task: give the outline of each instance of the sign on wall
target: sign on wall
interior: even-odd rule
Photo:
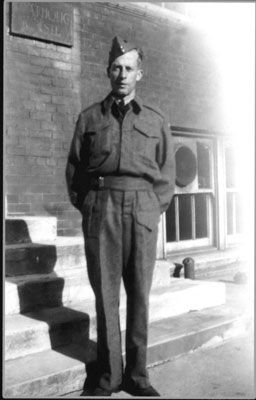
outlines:
[[[73,9],[72,4],[57,2],[39,2],[35,3],[25,2],[18,2],[16,3],[12,3],[11,24],[11,33],[22,36],[34,38],[68,46],[73,46]]]

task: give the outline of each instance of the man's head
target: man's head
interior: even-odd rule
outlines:
[[[132,43],[131,43],[118,37],[114,37],[111,50],[109,54],[109,64],[107,70],[108,76],[110,79],[111,86],[113,91],[115,95],[122,98],[135,93],[136,83],[141,80],[143,74],[142,65],[142,61],[143,55],[142,50]]]

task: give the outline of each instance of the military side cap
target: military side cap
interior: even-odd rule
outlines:
[[[126,40],[118,36],[116,36],[113,40],[111,49],[109,53],[109,67],[110,67],[114,60],[118,57],[134,49],[137,49],[138,47],[135,43],[129,42]]]

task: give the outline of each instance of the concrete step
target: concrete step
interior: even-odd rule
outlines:
[[[194,259],[195,278],[198,279],[204,278],[205,279],[211,278],[214,275],[223,271],[236,273],[240,269],[246,270],[246,266],[248,263],[248,257],[240,247],[235,247],[222,250],[210,250],[210,249],[194,251],[187,251],[180,254],[168,254],[167,258],[170,264],[170,273],[172,276],[175,269],[176,264],[183,266],[183,260],[188,256]],[[184,267],[180,269],[180,276],[184,278]]]
[[[13,397],[17,398],[28,397],[39,397],[62,396],[81,391],[85,381],[88,364],[95,360],[95,342],[89,340],[86,347],[75,343],[27,356],[7,361],[5,365],[5,374],[4,393],[5,397]],[[148,366],[169,360],[174,357],[203,346],[210,346],[246,331],[246,322],[241,316],[226,309],[225,304],[208,309],[189,313],[153,322],[149,325]]]
[[[54,272],[61,272],[86,265],[84,247],[84,240],[80,237],[57,237],[53,240],[43,240],[39,243],[32,243],[12,244],[6,245],[5,252],[5,276],[15,276],[33,274],[40,274]]]
[[[19,247],[16,256],[15,265],[19,267],[19,250],[21,259],[20,263],[24,265],[23,272],[28,271],[27,261],[31,266],[30,273],[37,260],[32,261],[38,257],[38,262],[36,266],[37,273],[22,274],[6,277],[5,288],[5,294],[6,314],[13,314],[23,312],[27,312],[38,307],[54,307],[62,305],[70,306],[69,305],[92,297],[92,290],[89,283],[83,247],[81,239],[73,238],[68,245],[66,240],[60,240],[57,249],[57,255],[51,259],[48,251],[49,249],[48,244],[46,251],[50,258],[44,256],[44,248],[42,244],[38,246],[33,245],[29,250],[31,257],[27,257],[26,252],[28,248]],[[158,260],[155,265],[153,280],[153,287],[164,285],[170,280],[170,267],[169,262]],[[41,253],[41,256],[37,255]]]
[[[79,303],[73,303],[71,308],[60,306],[61,307],[43,308],[22,314],[8,315],[5,318],[5,359],[12,359],[41,351],[47,350],[66,343],[73,341],[77,343],[83,343],[88,337],[92,338],[96,338],[96,321],[94,296],[92,294],[91,298]],[[152,289],[150,297],[150,312],[149,317],[151,322],[195,310],[199,310],[219,305],[225,303],[225,284],[218,282],[199,282],[186,279],[178,279],[172,278],[169,285],[162,287],[157,287]],[[126,297],[123,284],[121,288],[120,307],[120,321],[121,329],[125,330],[126,326]]]
[[[87,304],[87,306],[83,305],[78,306],[72,309],[65,307],[59,307],[47,308],[24,314],[10,315],[5,317],[5,360],[9,360],[52,349],[59,346],[74,343],[87,343],[89,336],[90,317],[86,310],[89,310],[90,315],[94,314],[93,304]],[[83,312],[79,310],[84,308]]]
[[[54,273],[46,274],[25,275],[16,277],[10,277],[5,279],[5,314],[7,315],[27,312],[35,310],[39,308],[65,306],[69,307],[72,303],[76,303],[80,301],[85,301],[92,298],[93,293],[88,281],[86,268],[77,268],[72,270],[72,274],[68,270],[60,276]]]
[[[57,234],[57,218],[49,216],[31,216],[21,215],[19,216],[7,216],[5,220],[5,238],[6,244],[40,242],[43,240],[48,240],[55,241]]]
[[[6,246],[5,251],[5,275],[9,277],[16,276],[34,274],[47,274],[53,272],[62,274],[72,269],[72,270],[79,267],[86,268],[86,263],[84,247],[84,239],[81,237],[57,237],[54,243],[51,241],[41,241],[41,243],[34,243],[12,244]],[[165,284],[167,279],[170,277],[170,269],[172,265],[167,260],[157,260],[155,264],[154,275],[153,279],[154,283],[158,285]]]

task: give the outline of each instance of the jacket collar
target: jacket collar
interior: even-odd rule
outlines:
[[[108,96],[103,100],[102,105],[103,111],[104,113],[109,112],[115,100],[115,99],[112,92],[110,92]],[[138,113],[142,110],[143,105],[142,101],[139,96],[135,95],[135,96],[131,101],[131,103],[135,112]]]

